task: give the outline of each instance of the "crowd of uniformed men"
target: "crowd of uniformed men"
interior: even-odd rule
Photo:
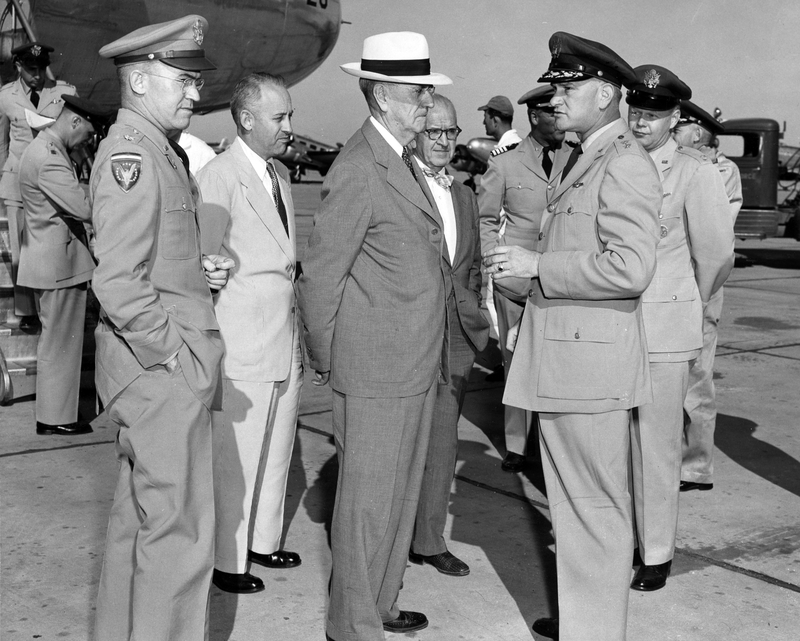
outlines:
[[[297,278],[294,214],[286,167],[275,161],[291,140],[292,101],[282,78],[255,72],[240,80],[230,101],[238,139],[194,175],[179,139],[212,64],[201,47],[208,23],[198,15],[137,29],[100,49],[117,66],[122,106],[96,154],[87,197],[69,157],[109,116],[65,83],[44,78],[51,48],[37,42],[14,49],[20,79],[0,89],[4,168],[0,185],[13,239],[20,324],[40,323],[37,433],[70,435],[92,430],[77,417],[78,385],[88,282],[103,308],[96,336],[96,388],[107,414],[118,426],[119,479],[109,525],[94,628],[96,639],[204,639],[210,583],[235,594],[264,590],[249,564],[288,569],[302,563],[299,554],[280,549],[285,489],[295,433],[304,362],[314,370],[313,384],[333,387],[333,432],[340,466],[331,532],[332,568],[326,635],[337,641],[372,640],[427,627],[425,614],[399,609],[398,598],[407,561],[429,564],[446,575],[465,576],[470,568],[446,549],[444,529],[458,441],[457,424],[475,355],[487,346],[490,324],[480,307],[482,278],[491,284],[505,374],[506,472],[523,470],[530,427],[536,426],[556,546],[558,616],[537,619],[534,631],[564,641],[625,639],[629,589],[657,590],[668,580],[675,543],[679,490],[711,490],[714,413],[712,370],[723,284],[733,265],[733,223],[742,199],[737,169],[713,145],[722,125],[690,101],[692,91],[674,72],[652,63],[633,68],[608,47],[564,32],[552,34],[550,66],[518,103],[526,105],[531,131],[523,140],[512,127],[513,106],[501,95],[481,107],[487,134],[498,141],[477,195],[447,173],[460,131],[454,104],[435,90],[452,80],[432,70],[425,36],[406,31],[367,37],[361,60],[341,67],[358,80],[370,115],[340,153],[325,181],[302,272]],[[619,113],[626,87],[627,122]]]

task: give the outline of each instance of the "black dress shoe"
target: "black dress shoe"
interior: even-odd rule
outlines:
[[[410,611],[400,611],[399,616],[393,621],[383,623],[383,627],[385,631],[397,633],[406,633],[420,630],[428,627],[428,619],[424,614]]]
[[[248,551],[248,556],[249,560],[265,567],[275,569],[283,569],[292,568],[301,565],[302,562],[300,557],[297,553],[281,550],[268,554],[264,554],[256,553],[252,551]]]
[[[713,483],[703,483],[687,481],[680,481],[680,486],[679,488],[681,492],[685,492],[693,490],[706,491],[713,489]]]
[[[93,430],[90,424],[82,421],[60,425],[50,425],[37,421],[36,426],[36,433],[39,435],[59,435],[66,436],[92,433]]]
[[[437,570],[441,573],[452,576],[465,576],[470,573],[470,569],[468,565],[456,557],[448,551],[439,554],[426,556],[417,554],[413,552],[409,552],[409,560],[414,563],[421,565],[425,563],[432,565]]]
[[[236,573],[227,573],[214,569],[212,577],[212,581],[215,586],[221,590],[226,592],[243,594],[260,592],[265,589],[265,585],[261,579],[249,573],[238,574]]]
[[[665,563],[656,565],[641,565],[634,578],[631,584],[631,588],[640,591],[654,591],[662,588],[665,586],[670,573],[672,560]]]
[[[558,639],[559,631],[559,618],[544,617],[536,620],[532,626],[533,631],[542,636],[553,639]]]
[[[501,464],[501,469],[506,472],[517,473],[521,472],[523,470],[526,460],[524,456],[513,452],[508,452]]]

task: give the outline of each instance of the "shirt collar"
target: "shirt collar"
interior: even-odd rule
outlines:
[[[395,152],[401,157],[403,152],[403,147],[391,133],[376,119],[372,116],[370,116],[370,120],[377,130]]]
[[[245,155],[248,159],[261,180],[265,176],[267,169],[267,161],[259,156],[256,152],[253,151],[241,137],[237,136],[237,139],[241,145]]]
[[[587,150],[601,135],[620,122],[625,123],[621,117],[604,126],[599,129],[590,135],[588,138],[581,142],[581,148],[585,154]]]

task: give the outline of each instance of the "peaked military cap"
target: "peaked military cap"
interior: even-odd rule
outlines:
[[[512,117],[515,112],[510,100],[505,96],[499,95],[491,98],[486,105],[479,107],[477,111],[485,111],[491,109],[506,117]]]
[[[681,100],[688,100],[692,95],[692,90],[676,74],[665,68],[657,65],[642,65],[634,69],[636,77],[635,81],[627,86],[629,91],[625,99],[630,106],[648,110],[659,111],[671,109],[680,105]]]
[[[689,100],[682,100],[680,105],[681,111],[679,125],[682,124],[694,123],[699,125],[714,134],[720,134],[725,130],[725,126],[710,114]]]
[[[84,98],[69,94],[62,94],[65,108],[84,118],[93,124],[99,124],[107,120],[110,115],[103,107],[94,102]]]
[[[552,57],[547,71],[539,78],[537,82],[558,83],[585,80],[594,77],[621,87],[634,79],[634,73],[630,65],[610,48],[602,44],[564,32],[556,32],[550,37],[549,44]]]
[[[14,48],[11,51],[18,61],[27,66],[32,66],[42,68],[49,66],[50,62],[49,54],[54,51],[54,48],[40,42],[36,42],[27,43]]]
[[[142,27],[102,47],[98,53],[104,58],[113,58],[116,66],[133,63],[156,60],[176,68],[187,71],[199,71],[216,69],[215,65],[206,59],[202,45],[208,25],[206,19],[198,15],[189,15],[175,20]]]
[[[550,100],[555,93],[555,89],[549,85],[542,85],[525,93],[523,96],[518,99],[517,104],[525,104],[530,109],[536,108],[541,109],[550,107]]]

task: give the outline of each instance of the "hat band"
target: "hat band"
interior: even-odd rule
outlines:
[[[206,56],[204,50],[192,50],[156,52],[138,55],[118,57],[114,59],[115,65],[118,66],[137,62],[150,61],[164,59],[195,58],[202,58]]]
[[[647,110],[658,111],[664,111],[676,108],[681,103],[679,98],[667,96],[661,96],[634,89],[630,90],[626,98],[626,102],[631,106]]]
[[[400,60],[371,60],[362,58],[361,63],[361,71],[377,73],[389,76],[423,76],[430,75],[430,59]]]

